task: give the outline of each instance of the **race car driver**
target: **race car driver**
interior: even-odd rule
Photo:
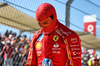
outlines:
[[[82,66],[81,61],[81,46],[80,41],[81,43],[79,36],[73,31],[62,24],[57,20],[57,17],[55,9],[51,4],[47,3],[44,3],[40,5],[37,9],[36,14],[36,18],[40,27],[42,28],[34,34],[30,45],[30,49],[27,61],[26,66]]]

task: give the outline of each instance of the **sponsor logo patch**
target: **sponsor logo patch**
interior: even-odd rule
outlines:
[[[41,51],[37,51],[37,54],[41,54],[43,52]]]
[[[80,50],[80,48],[71,48],[72,51],[76,50]]]
[[[39,41],[36,45],[36,49],[38,50],[41,49],[42,45]]]
[[[57,44],[54,44],[54,47],[59,47],[59,44],[55,43]]]
[[[82,54],[79,52],[73,52],[73,55]]]
[[[79,45],[75,44],[77,45],[70,45],[70,47],[79,47]]]
[[[38,39],[38,41],[41,41],[43,39],[43,35],[42,33]]]
[[[42,53],[42,51],[37,51],[37,56],[40,56]]]
[[[82,57],[73,57],[73,59],[80,58]]]
[[[59,51],[52,51],[52,53],[57,54],[61,54],[61,52]]]
[[[61,50],[61,48],[52,48],[52,50]]]
[[[56,42],[59,38],[57,35],[54,35],[53,40]]]
[[[44,60],[43,58],[42,66],[52,66],[52,62],[49,58],[45,58]]]
[[[71,42],[73,43],[77,43],[78,42],[77,38],[71,38]]]

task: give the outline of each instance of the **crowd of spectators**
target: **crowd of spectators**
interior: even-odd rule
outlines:
[[[82,66],[100,66],[100,57],[97,55],[89,54],[89,52],[85,52],[87,53],[83,53],[82,56]]]
[[[16,33],[13,33],[11,30],[10,32],[7,30],[4,35],[0,35],[0,66],[25,66],[28,54],[29,50],[29,48],[30,40],[28,39],[26,35],[20,36],[22,35],[16,36]]]

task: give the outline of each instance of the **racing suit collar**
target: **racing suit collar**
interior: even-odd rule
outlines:
[[[55,30],[57,27],[58,29],[58,23],[59,23],[57,19],[56,22],[53,22],[54,21],[56,20],[53,20],[51,24],[47,27],[48,28],[43,29],[43,33],[45,34],[49,34]]]

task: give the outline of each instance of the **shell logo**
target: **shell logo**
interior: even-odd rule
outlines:
[[[39,49],[37,50],[41,49],[41,45],[42,46],[40,42],[39,41],[36,45],[36,49]]]

